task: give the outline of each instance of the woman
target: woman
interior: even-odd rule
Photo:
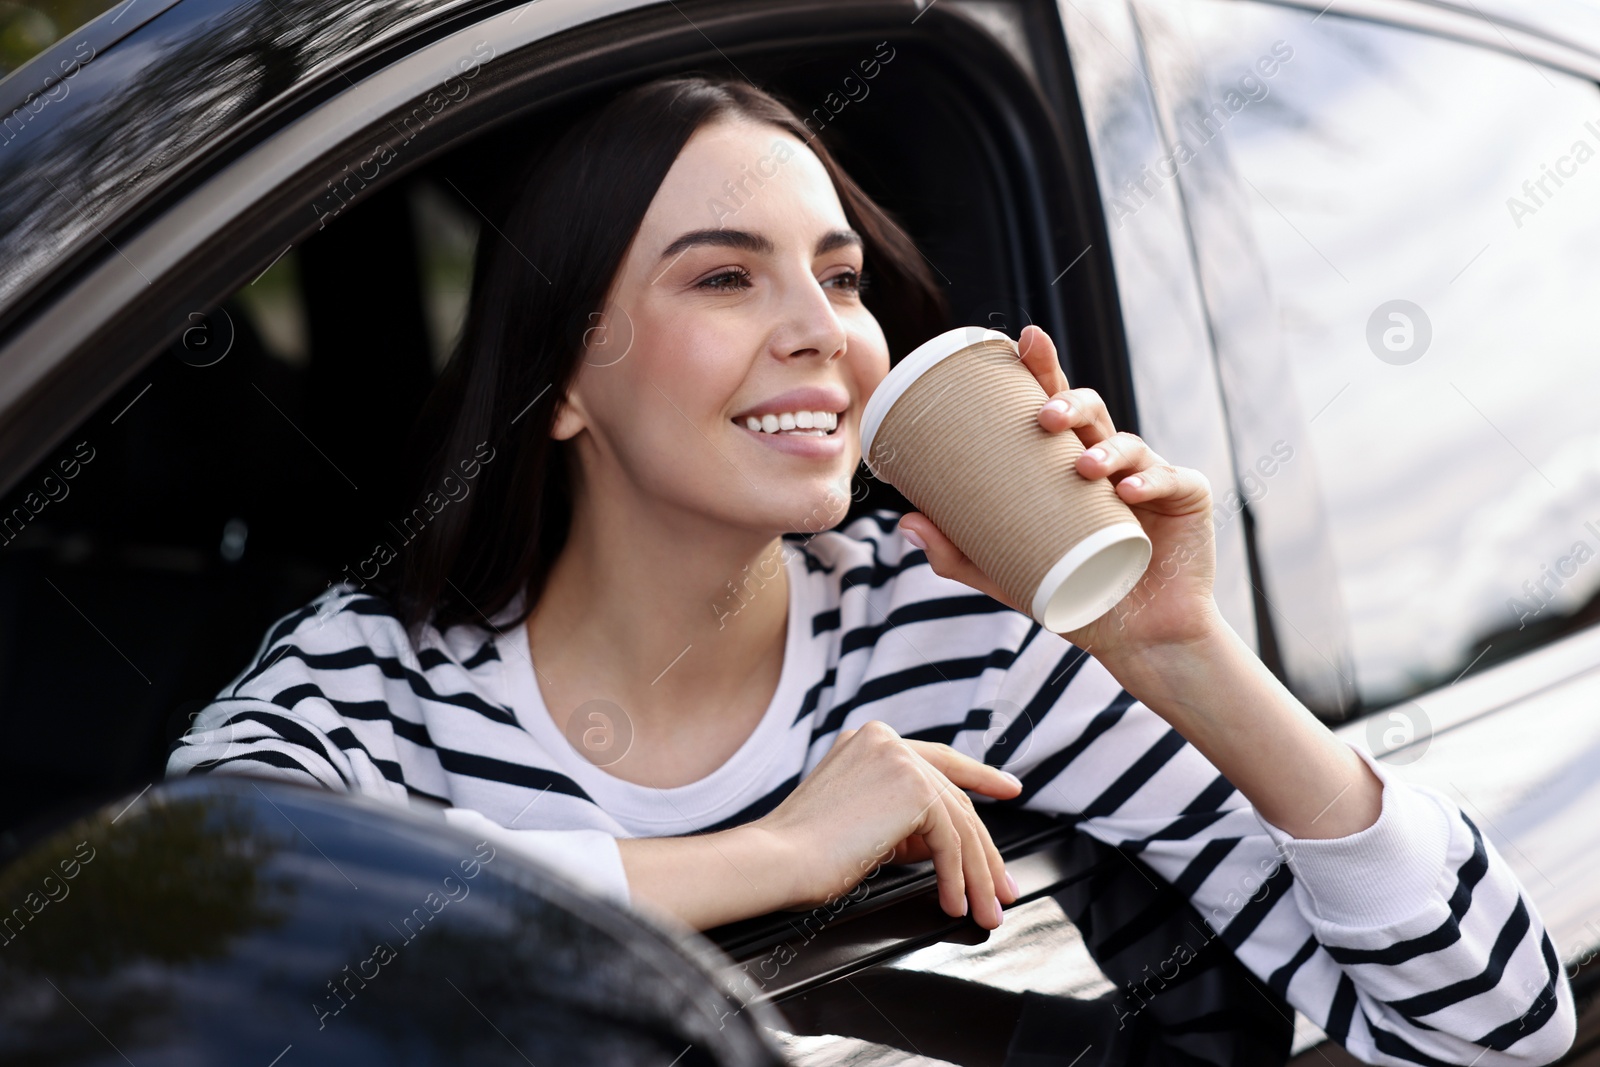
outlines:
[[[859,456],[859,413],[891,357],[942,328],[942,300],[914,246],[776,100],[740,81],[677,77],[639,86],[576,122],[529,176],[502,232],[485,237],[462,345],[431,400],[420,437],[431,449],[392,596],[344,581],[272,629],[255,660],[174,746],[168,773],[236,771],[450,806],[447,817],[539,855],[601,891],[699,927],[838,899],[887,859],[933,858],[942,908],[994,929],[1017,894],[967,794],[1080,818],[1085,831],[1130,851],[1183,890],[1246,966],[1358,1055],[1376,1062],[1547,1063],[1572,1042],[1573,1005],[1548,937],[1509,869],[1459,810],[1438,793],[1405,785],[1331,734],[1260,664],[1214,606],[1209,488],[1199,472],[1169,465],[1136,436],[1116,431],[1095,392],[1068,387],[1049,336],[1030,325],[1018,345],[1048,396],[1039,425],[1083,436],[1082,475],[1110,479],[1174,574],[1132,611],[1124,608],[1061,638],[1019,613],[923,516],[876,513],[839,530]]]

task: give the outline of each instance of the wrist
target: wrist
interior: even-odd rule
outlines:
[[[749,879],[756,887],[762,906],[758,914],[800,906],[808,901],[810,888],[805,881],[807,865],[800,860],[789,836],[762,819],[717,833],[739,870],[749,871]]]
[[[1216,609],[1213,601],[1194,626],[1181,636],[1093,650],[1095,656],[1129,693],[1148,705],[1178,701],[1195,692],[1195,686],[1217,671],[1219,665],[1233,661],[1241,652],[1250,652],[1242,640]]]

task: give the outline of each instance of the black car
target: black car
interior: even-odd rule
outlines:
[[[1037,322],[1060,341],[1068,378],[1105,396],[1115,422],[1208,476],[1217,495],[1218,605],[1304,704],[1407,776],[1456,797],[1513,866],[1544,917],[1579,994],[1580,1034],[1569,1063],[1593,1056],[1600,749],[1600,442],[1590,410],[1600,379],[1590,310],[1600,265],[1600,15],[1582,6],[1404,0],[766,0],[528,0],[127,0],[119,5],[0,5],[0,688],[1,905],[52,900],[0,930],[0,1051],[17,1062],[162,1062],[268,1050],[279,1002],[319,1022],[306,997],[372,915],[329,898],[320,864],[359,866],[385,885],[470,843],[431,823],[281,786],[159,782],[170,743],[251,656],[268,624],[340,579],[405,490],[398,446],[453,347],[479,242],[495,240],[510,170],[569,116],[627,85],[678,70],[733,72],[786,95],[866,190],[901,219],[946,284],[955,319],[1011,332]],[[924,866],[891,870],[862,901],[820,923],[772,915],[693,938],[612,911],[532,867],[495,867],[480,906],[527,911],[530,931],[604,932],[495,942],[488,910],[457,921],[499,967],[453,1002],[436,980],[450,955],[357,1001],[339,1044],[284,1041],[286,1057],[398,1056],[379,1023],[403,1024],[415,1059],[577,1054],[507,1039],[601,1016],[643,1035],[634,1063],[680,1047],[702,1062],[950,1063],[1343,1062],[1344,1054],[1219,949],[1186,1008],[1124,1032],[1111,1004],[1170,944],[1187,902],[1143,879],[1136,862],[1052,820],[993,820],[1026,899],[994,935],[938,912]],[[586,944],[618,970],[586,987],[555,946]],[[260,911],[221,917],[217,892],[259,891]],[[898,505],[891,489],[870,482],[856,508]],[[226,1022],[226,1005],[263,1005],[252,1024]],[[677,1002],[646,987],[681,981]]]

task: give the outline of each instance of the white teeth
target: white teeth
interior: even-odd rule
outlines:
[[[838,427],[838,413],[819,411],[800,411],[745,417],[744,425],[753,432],[801,434],[811,436],[824,436]]]

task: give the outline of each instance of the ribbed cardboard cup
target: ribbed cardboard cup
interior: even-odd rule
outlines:
[[[1003,333],[978,327],[961,327],[928,340],[896,365],[872,394],[862,414],[862,453],[874,475],[894,485],[1012,600],[1053,633],[1073,630],[1103,616],[1131,590],[1150,562],[1152,547],[1137,520],[1107,479],[1084,479],[1074,468],[1084,446],[1074,431],[1047,432],[1037,422],[1047,394],[1021,360],[1015,343]]]

